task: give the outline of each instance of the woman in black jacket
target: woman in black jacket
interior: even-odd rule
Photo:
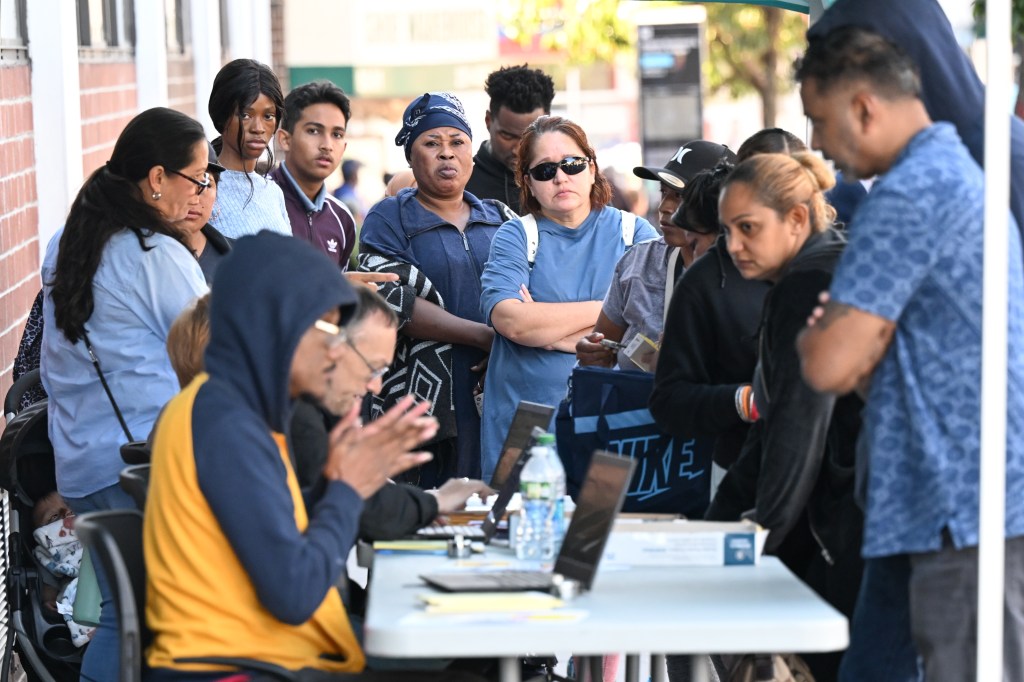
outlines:
[[[814,392],[802,379],[795,341],[817,301],[818,292],[827,290],[846,241],[833,227],[836,212],[825,201],[824,191],[834,186],[835,178],[820,159],[806,152],[790,155],[770,154],[755,156],[736,167],[723,186],[720,202],[720,217],[727,236],[729,255],[743,277],[773,283],[764,304],[759,341],[759,359],[753,383],[756,410],[760,417],[748,435],[739,458],[723,480],[706,517],[720,520],[750,517],[770,530],[765,550],[779,555],[792,570],[845,615],[852,615],[862,569],[860,554],[862,516],[854,500],[854,459],[862,402],[854,393],[839,397]],[[818,682],[835,679],[841,653],[807,657]]]

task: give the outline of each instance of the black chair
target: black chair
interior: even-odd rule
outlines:
[[[142,513],[136,510],[112,510],[87,513],[76,517],[75,528],[77,534],[104,572],[111,586],[114,606],[118,613],[120,640],[120,682],[142,682],[143,653],[153,637],[145,623],[145,601],[146,577],[143,549]],[[293,682],[296,678],[292,672],[266,662],[227,657],[180,658],[181,663],[208,663],[236,667],[249,671],[263,672],[285,682]]]
[[[75,531],[103,572],[111,586],[113,604],[118,613],[120,642],[120,681],[125,682],[142,682],[142,653],[150,638],[150,634],[144,624],[145,592],[145,570],[142,548],[142,514],[135,510],[114,510],[88,513],[76,517]]]
[[[119,475],[120,487],[132,497],[140,511],[144,511],[150,476],[150,464],[139,464],[137,465],[129,466],[122,469]]]

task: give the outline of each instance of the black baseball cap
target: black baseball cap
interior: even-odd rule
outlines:
[[[681,189],[698,173],[712,168],[722,160],[735,164],[738,158],[729,148],[724,145],[702,140],[695,140],[681,146],[663,168],[643,167],[634,167],[633,172],[638,177],[665,183],[677,189]]]
[[[212,144],[208,143],[208,159],[207,172],[212,173],[220,173],[226,170],[218,161],[218,156]]]

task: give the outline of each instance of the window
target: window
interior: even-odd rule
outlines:
[[[77,8],[79,45],[83,47],[103,49],[118,48],[131,48],[135,42],[133,0],[76,0]]]
[[[191,45],[191,0],[165,0],[166,29],[168,52],[172,54],[185,54]]]
[[[0,57],[4,60],[15,58],[26,59],[27,33],[27,23],[26,19],[27,7],[27,0],[0,0]]]

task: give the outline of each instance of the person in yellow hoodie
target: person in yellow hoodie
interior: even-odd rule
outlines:
[[[363,501],[394,475],[428,460],[430,454],[409,451],[435,433],[436,421],[424,415],[428,405],[403,401],[383,418],[362,428],[355,405],[332,433],[323,473],[328,482],[317,500],[304,502],[288,454],[288,426],[295,401],[300,395],[321,402],[328,396],[336,365],[356,374],[370,372],[344,326],[355,310],[357,298],[334,263],[302,240],[265,232],[241,239],[220,267],[211,296],[211,335],[203,372],[167,404],[154,436],[151,479],[144,524],[144,545],[147,574],[147,621],[154,637],[146,652],[148,680],[215,680],[268,663],[295,672],[299,680],[397,680],[404,674],[366,672],[363,654],[349,622],[337,585],[356,534]],[[431,674],[406,673],[408,679],[431,679]],[[244,661],[236,666],[216,662],[226,658]],[[442,671],[436,679],[453,679],[452,671]]]

